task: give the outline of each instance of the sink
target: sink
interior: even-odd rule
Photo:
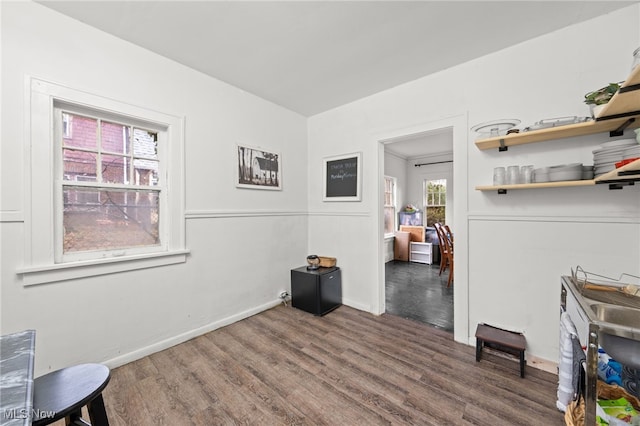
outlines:
[[[629,308],[616,305],[606,304],[592,304],[591,307],[598,321],[602,323],[606,323],[615,327],[605,327],[599,334],[599,342],[606,352],[616,360],[635,369],[640,369],[640,309]]]
[[[636,328],[638,333],[640,333],[640,309],[636,309],[632,308],[609,304],[600,303],[591,305],[591,307],[599,321],[607,322],[626,327]]]

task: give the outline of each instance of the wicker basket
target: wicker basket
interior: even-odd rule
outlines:
[[[336,264],[336,258],[332,257],[319,256],[320,260],[320,266],[323,267],[334,267]]]
[[[619,386],[606,384],[605,382],[598,380],[597,383],[597,391],[598,399],[609,400],[615,400],[623,397],[627,399],[636,410],[640,411],[640,400],[634,396],[630,394],[623,388]],[[585,423],[585,405],[584,400],[582,397],[579,402],[573,401],[568,405],[564,416],[566,425],[571,426],[583,426]]]

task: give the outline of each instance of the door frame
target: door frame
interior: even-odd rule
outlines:
[[[466,113],[401,128],[376,132],[373,136],[378,148],[378,185],[376,209],[378,220],[378,253],[377,272],[378,282],[373,296],[374,304],[374,314],[382,315],[385,311],[384,228],[384,146],[398,139],[416,134],[432,132],[447,128],[452,129],[453,137],[453,187],[455,199],[453,210],[453,228],[456,233],[456,261],[454,265],[455,284],[454,299],[454,340],[469,345],[469,299],[468,276],[468,222],[467,218],[468,206],[468,118]]]

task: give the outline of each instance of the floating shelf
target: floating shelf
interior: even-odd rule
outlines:
[[[478,186],[474,189],[481,191],[496,191],[499,193],[505,193],[509,190],[534,189],[539,188],[556,188],[563,187],[592,186],[598,184],[609,184],[611,189],[618,189],[625,185],[633,185],[635,181],[640,181],[640,159],[621,167],[599,176],[595,179],[589,180],[563,181],[522,184],[506,185],[492,186],[494,185]]]
[[[620,132],[626,128],[633,129],[640,127],[640,66],[637,66],[623,84],[620,89],[605,106],[594,121],[578,123],[500,136],[476,140],[475,145],[481,150],[500,148],[504,149],[505,147],[573,137],[584,136],[597,133],[610,132]]]

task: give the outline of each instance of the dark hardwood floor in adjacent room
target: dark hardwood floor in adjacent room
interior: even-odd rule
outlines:
[[[387,313],[422,322],[447,331],[453,332],[454,328],[453,313],[453,298],[455,283],[447,288],[448,270],[439,275],[439,264],[431,265],[393,260],[385,264],[385,301]]]
[[[280,306],[112,370],[112,378],[103,395],[111,426],[138,425],[371,425],[394,424],[435,425],[564,425],[562,414],[555,407],[557,376],[530,367],[524,380],[518,376],[518,362],[488,353],[477,364],[473,347],[453,342],[450,333],[392,315],[376,316],[343,306],[323,317],[317,317],[291,307]]]

